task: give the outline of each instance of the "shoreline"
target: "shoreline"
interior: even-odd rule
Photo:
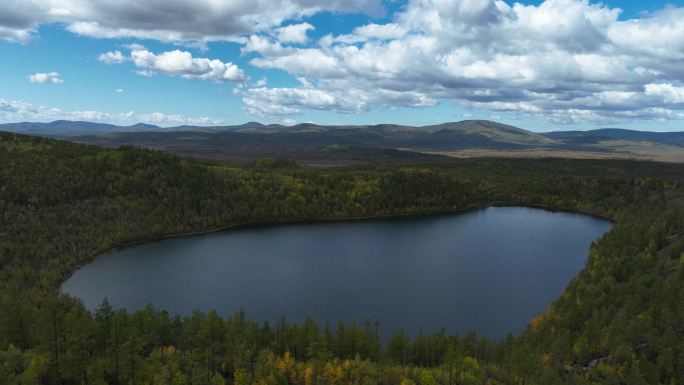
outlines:
[[[134,241],[126,242],[97,253],[87,260],[77,265],[60,279],[57,286],[57,291],[61,292],[62,285],[79,269],[98,258],[124,248],[142,244],[170,239],[203,235],[244,228],[263,226],[273,226],[293,224],[305,224],[335,222],[342,222],[365,221],[387,219],[399,219],[413,217],[422,217],[457,214],[482,210],[493,207],[513,207],[537,209],[553,212],[571,213],[585,215],[609,221],[614,225],[616,220],[604,214],[563,207],[559,207],[546,204],[525,204],[499,201],[495,201],[485,205],[459,209],[430,211],[415,213],[403,213],[353,217],[331,217],[309,218],[269,221],[237,223],[206,230],[171,234],[158,236]]]

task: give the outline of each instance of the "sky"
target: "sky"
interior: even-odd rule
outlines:
[[[284,0],[0,0],[0,122],[82,120],[128,125],[143,122],[162,126],[193,125],[229,125],[255,121],[266,123],[370,124],[385,123],[424,125],[468,119],[490,119],[537,131],[588,129],[610,127],[660,131],[684,131],[684,1],[553,0],[539,1],[467,0]]]

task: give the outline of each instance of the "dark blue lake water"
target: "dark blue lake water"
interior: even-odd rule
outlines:
[[[560,295],[569,282],[585,265],[590,244],[611,227],[610,222],[592,216],[515,207],[494,207],[465,213],[395,219],[312,223],[249,227],[203,235],[169,239],[124,248],[100,257],[77,271],[62,285],[62,291],[83,299],[89,308],[95,309],[106,296],[113,306],[140,309],[149,303],[174,313],[189,314],[195,309],[205,310],[216,309],[221,315],[230,315],[243,307],[251,320],[274,320],[283,314],[288,321],[301,321],[307,315],[320,322],[378,320],[384,337],[401,328],[415,336],[419,330],[433,332],[445,327],[448,332],[473,330],[493,338],[521,331],[533,316],[542,311]]]

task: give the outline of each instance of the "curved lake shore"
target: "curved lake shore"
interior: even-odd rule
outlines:
[[[232,230],[144,243],[118,249],[104,255],[78,270],[62,286],[62,291],[82,298],[88,307],[95,308],[106,296],[115,307],[138,309],[150,303],[175,313],[187,314],[196,309],[205,310],[215,309],[226,316],[243,307],[251,319],[273,321],[281,315],[294,322],[309,316],[319,322],[378,320],[383,334],[403,329],[413,336],[420,331],[433,332],[445,327],[447,331],[474,330],[493,338],[521,330],[531,318],[560,295],[570,279],[584,267],[590,244],[611,227],[610,222],[593,216],[520,207],[491,207],[463,213],[364,220],[312,222],[237,227]]]

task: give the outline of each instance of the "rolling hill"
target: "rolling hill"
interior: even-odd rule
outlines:
[[[48,136],[69,136],[87,134],[99,132],[130,132],[153,131],[163,131],[164,129],[158,126],[149,124],[139,123],[129,126],[120,126],[111,124],[82,121],[56,120],[48,123],[36,122],[25,122],[0,124],[0,130],[3,131]]]
[[[604,129],[585,131],[561,131],[545,133],[535,133],[521,128],[486,120],[466,120],[418,127],[392,124],[342,126],[306,123],[290,126],[252,122],[239,125],[202,127],[198,126],[181,126],[166,128],[143,124],[124,126],[86,122],[57,121],[49,123],[16,123],[0,125],[0,131],[18,132],[110,147],[129,145],[158,149],[181,155],[239,162],[251,161],[264,157],[276,157],[312,165],[339,165],[391,161],[411,161],[430,160],[437,156],[472,157],[494,156],[515,157],[625,158],[684,162],[684,132],[661,133],[618,129]]]
[[[586,131],[560,131],[548,133],[547,136],[551,138],[566,140],[598,141],[610,139],[617,140],[642,141],[669,144],[684,146],[684,132],[659,132],[639,131],[614,128],[599,129]]]

